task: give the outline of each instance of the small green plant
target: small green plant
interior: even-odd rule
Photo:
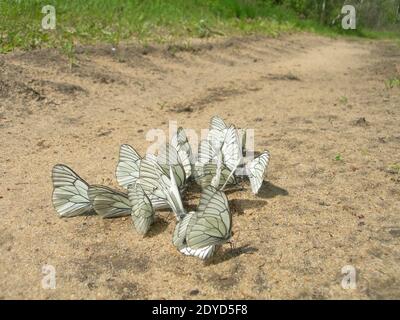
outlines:
[[[68,59],[70,71],[73,67],[76,63],[75,50],[75,46],[72,40],[71,39],[67,39],[69,40],[63,41],[61,47],[61,51],[66,55]]]
[[[338,153],[335,157],[335,161],[343,161],[343,159],[341,155],[339,154]]]
[[[386,85],[388,89],[389,88],[392,89],[396,87],[400,87],[400,78],[396,77],[394,78],[389,79],[386,81]]]
[[[339,100],[341,104],[345,105],[346,104],[348,103],[348,98],[346,96],[342,96]]]
[[[390,164],[387,169],[388,171],[389,172],[395,174],[400,174],[400,163],[393,163],[395,164]]]

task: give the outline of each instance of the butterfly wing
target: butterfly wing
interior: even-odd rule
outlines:
[[[189,247],[185,247],[181,249],[180,248],[180,252],[186,255],[191,256],[197,257],[203,260],[210,258],[215,252],[216,248],[216,246],[215,245],[211,245],[203,248],[197,249],[193,249]]]
[[[215,150],[219,150],[221,147],[225,137],[225,133],[228,128],[227,124],[225,123],[223,119],[217,116],[215,116],[211,118],[210,122],[209,131],[207,135],[207,140],[210,141],[211,145],[213,146]]]
[[[172,167],[173,171],[178,187],[183,187],[186,183],[186,175],[184,167],[177,151],[174,147],[169,144],[166,144],[161,146],[157,157],[157,161],[164,171],[166,175],[169,175],[170,167]]]
[[[184,215],[177,223],[174,230],[173,238],[173,242],[174,246],[178,248],[180,250],[186,247],[186,234],[189,222],[192,217],[194,213],[195,212],[191,212],[189,213]]]
[[[175,179],[176,175],[174,172],[174,166],[169,166],[169,171],[167,174],[164,168],[150,157],[149,159],[142,160],[140,170],[140,177],[137,182],[142,186],[144,191],[149,195],[153,203],[157,200],[163,208],[170,207],[178,217],[184,211],[177,183]]]
[[[218,116],[213,116],[210,121],[210,130],[215,130],[222,131],[228,128],[228,127],[224,121],[223,119]]]
[[[139,234],[143,235],[147,233],[154,220],[154,211],[150,200],[139,183],[134,185],[130,185],[128,189],[128,194],[129,200],[132,205],[131,215],[135,228]]]
[[[197,163],[194,168],[194,172],[193,177],[194,175],[195,182],[203,188],[204,188],[212,184],[212,181],[215,177],[217,175],[218,165],[214,163],[203,164]],[[218,188],[222,187],[226,182],[228,186],[231,186],[237,184],[236,178],[234,175],[230,175],[231,171],[224,165],[222,163],[220,170],[220,176]],[[227,181],[228,177],[229,178],[228,183]]]
[[[70,168],[66,165],[58,164],[52,168],[52,179],[54,190],[53,189],[52,199],[54,207],[58,214],[62,217],[69,217],[81,215],[87,213],[92,210],[88,193],[89,185]]]
[[[167,200],[158,197],[152,194],[148,195],[148,196],[150,200],[154,210],[162,209],[166,209],[169,208],[168,202],[165,201]]]
[[[206,247],[198,249],[194,249],[187,246],[186,241],[186,237],[187,231],[191,221],[196,220],[192,218],[197,214],[195,212],[191,212],[185,215],[184,215],[182,219],[178,222],[175,228],[173,238],[173,244],[177,247],[179,251],[185,255],[197,257],[204,260],[210,258],[214,254],[215,250],[215,245],[206,246]]]
[[[238,129],[239,138],[241,142],[242,157],[245,157],[247,152],[246,146],[247,142],[247,133],[246,129]]]
[[[230,213],[227,199],[225,194],[211,186],[209,186],[203,190],[201,197],[199,206],[195,216],[189,223],[186,240],[187,246],[193,249],[197,249],[204,248],[208,246],[220,244],[229,240],[231,236],[232,218]]]
[[[116,171],[116,177],[118,182],[121,187],[127,188],[130,184],[134,184],[139,177],[139,170],[141,158],[134,148],[129,145],[125,144],[120,146],[119,160]]]
[[[118,217],[127,216],[131,214],[131,204],[127,195],[123,193],[104,186],[94,185],[89,187],[88,193],[90,198],[92,202],[92,205],[97,214],[104,218],[114,218]]]
[[[178,154],[180,162],[182,165],[185,171],[186,179],[189,179],[192,173],[192,169],[193,157],[192,150],[185,132],[183,128],[179,127],[177,131],[173,136],[171,140],[171,146],[173,146],[176,150]]]
[[[210,140],[201,140],[199,146],[197,159],[198,163],[205,164],[209,163],[215,160],[217,155],[217,151],[216,150],[213,146]]]
[[[231,170],[235,170],[242,160],[242,156],[241,145],[237,129],[233,126],[226,129],[224,141],[221,149],[223,157],[223,163]]]
[[[142,187],[146,194],[153,195],[159,198],[165,199],[164,194],[160,190],[160,186],[159,177],[165,173],[161,167],[154,159],[146,157],[146,159],[142,159],[139,170],[139,178],[137,181]]]
[[[258,157],[249,162],[246,166],[246,171],[248,175],[250,181],[252,192],[255,194],[257,194],[262,184],[269,162],[270,158],[270,154],[267,150]]]
[[[180,193],[173,172],[172,165],[170,168],[170,172],[169,176],[161,175],[159,180],[160,182],[160,189],[164,194],[168,203],[179,221],[181,218],[186,212],[183,206]]]

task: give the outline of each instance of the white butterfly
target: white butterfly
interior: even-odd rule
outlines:
[[[239,135],[237,130],[234,126],[230,126],[225,132],[225,137],[221,149],[223,159],[223,163],[231,170],[235,170],[240,164],[242,160],[242,154],[241,143],[239,139]]]
[[[203,190],[197,211],[185,214],[176,225],[173,237],[173,242],[180,252],[184,254],[206,259],[213,255],[217,246],[229,241],[232,235],[232,217],[229,208],[227,199],[224,193],[209,185]]]
[[[261,155],[246,164],[246,172],[249,178],[251,186],[252,192],[255,194],[257,194],[261,186],[268,167],[269,162],[270,158],[270,154],[268,151],[264,151]]]
[[[53,191],[52,198],[54,208],[61,217],[71,217],[89,213],[93,209],[88,194],[89,185],[82,178],[66,165],[58,164],[53,167],[52,172]]]
[[[184,216],[178,223],[175,228],[173,238],[173,243],[181,253],[185,254],[185,255],[197,257],[204,260],[210,258],[214,253],[216,249],[216,245],[211,245],[198,249],[193,249],[187,246],[186,241],[186,234],[188,229],[188,225],[193,216],[196,212],[190,212]]]
[[[239,136],[239,130],[232,125],[228,126],[226,124],[221,118],[214,116],[210,122],[210,129],[207,138],[208,144],[207,142],[203,142],[199,149],[199,158],[201,163],[206,163],[206,161],[211,161],[215,160],[220,152],[222,155],[222,163],[231,170],[235,170],[239,166],[242,161],[243,154],[242,147],[242,142],[245,137],[242,129],[240,132],[241,138]]]
[[[143,235],[147,233],[151,226],[154,221],[154,217],[155,213],[150,200],[144,191],[141,185],[137,183],[137,184],[128,186],[128,194],[130,202],[132,206],[131,214],[134,225],[138,233]]]
[[[127,144],[123,144],[120,148],[118,164],[116,170],[116,177],[119,184],[123,188],[127,189],[129,185],[134,184],[139,177],[139,171],[141,159],[140,155],[137,152],[134,148]]]
[[[189,143],[188,139],[184,130],[182,127],[179,127],[177,131],[173,136],[171,139],[170,145],[174,147],[178,153],[180,162],[183,166],[185,171],[186,177],[186,179],[189,179],[192,173],[193,156],[191,147]]]

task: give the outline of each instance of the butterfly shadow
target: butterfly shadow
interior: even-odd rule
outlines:
[[[245,214],[245,211],[250,209],[257,208],[262,208],[266,206],[267,205],[267,201],[266,200],[262,200],[240,199],[234,199],[229,202],[231,212],[234,214],[241,215]]]
[[[231,249],[225,250],[219,254],[214,255],[210,260],[206,260],[205,263],[206,266],[211,265],[216,265],[229,260],[233,258],[237,257],[243,254],[253,254],[253,253],[258,251],[258,249],[247,244],[242,246]]]
[[[257,195],[257,197],[265,199],[273,198],[277,196],[286,196],[290,194],[287,190],[275,185],[272,183],[268,181],[264,181]]]

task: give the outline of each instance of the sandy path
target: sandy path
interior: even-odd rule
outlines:
[[[400,90],[386,90],[384,81],[394,74],[396,63],[400,65],[400,50],[391,43],[381,42],[336,40],[308,35],[296,35],[276,39],[260,38],[188,43],[167,49],[152,47],[143,49],[127,46],[113,54],[106,46],[81,50],[71,71],[65,59],[50,50],[0,56],[0,94],[1,166],[0,211],[2,215],[0,230],[0,297],[5,298],[260,298],[400,298],[400,224],[400,176],[387,170],[389,165],[400,162]],[[55,163],[66,163],[91,183],[101,183],[116,187],[114,173],[120,143],[130,143],[143,153],[150,143],[145,141],[146,132],[153,127],[168,131],[168,120],[196,130],[207,128],[209,118],[216,113],[238,126],[255,129],[256,150],[270,149],[272,159],[268,176],[259,197],[253,196],[245,183],[246,191],[227,194],[234,216],[234,228],[239,234],[235,251],[226,246],[208,263],[179,255],[170,242],[175,223],[170,215],[162,213],[149,236],[143,239],[134,232],[129,219],[100,220],[97,216],[59,219],[52,208],[50,171]],[[350,264],[357,269],[357,290],[343,290],[341,268]],[[48,263],[56,268],[57,289],[43,290],[41,267]],[[197,204],[198,194],[188,194],[187,201]]]

